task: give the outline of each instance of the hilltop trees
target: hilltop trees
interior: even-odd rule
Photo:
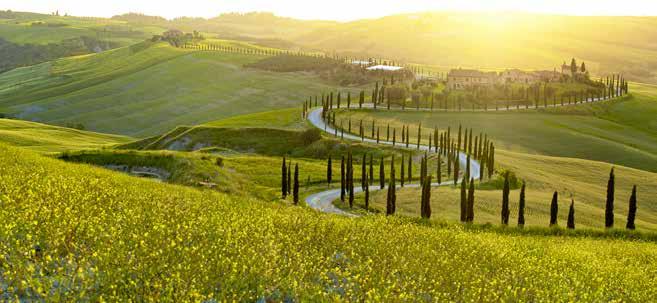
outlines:
[[[607,188],[607,194],[605,212],[605,228],[612,228],[614,224],[614,203],[615,181],[614,168],[612,167],[609,177]]]
[[[637,207],[637,199],[636,192],[637,188],[634,184],[629,202],[629,208],[628,212],[626,228],[630,230],[634,230],[636,228],[635,226],[635,222]]]

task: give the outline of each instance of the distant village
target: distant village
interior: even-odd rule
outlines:
[[[547,70],[531,71],[525,71],[517,69],[508,69],[501,72],[487,72],[470,69],[452,69],[447,75],[447,88],[457,90],[464,89],[476,86],[488,86],[498,84],[509,84],[513,83],[528,84],[539,82],[556,82],[571,77],[576,78],[588,75],[584,62],[579,68],[574,62],[569,65],[564,62],[558,72],[556,68],[552,71]]]

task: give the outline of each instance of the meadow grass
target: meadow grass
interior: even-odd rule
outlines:
[[[32,150],[44,153],[56,153],[70,150],[93,149],[104,147],[109,147],[120,144],[124,144],[134,139],[123,136],[104,134],[61,127],[32,122],[7,119],[0,119],[0,141],[11,145],[23,147]]]
[[[268,300],[333,301],[465,300],[540,301],[646,301],[657,295],[654,267],[656,243],[602,238],[568,237],[505,233],[484,229],[470,229],[455,225],[433,226],[398,217],[371,216],[355,219],[323,214],[301,207],[292,207],[277,203],[264,203],[252,198],[153,182],[83,165],[66,163],[2,145],[0,155],[0,222],[0,279],[3,291],[1,297],[8,300],[111,300],[198,301],[214,299],[243,301]]]

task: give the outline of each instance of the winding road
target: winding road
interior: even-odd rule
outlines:
[[[332,202],[340,198],[340,189],[332,189],[307,196],[305,201],[308,206],[322,212],[354,217],[355,215],[344,211],[335,206]],[[391,110],[419,111],[452,112],[482,112],[536,109],[536,106],[524,107],[507,107],[504,104],[502,107],[487,109],[464,109],[460,110],[454,109],[441,109],[419,108],[407,107],[404,109],[400,107],[392,107]],[[337,131],[322,120],[322,108],[314,108],[308,115],[308,119],[311,124],[321,130],[329,134],[334,135]],[[537,107],[539,108],[550,108],[570,106],[605,101],[613,99],[611,96],[610,98],[587,98],[585,101],[576,103],[555,103]],[[361,137],[345,132],[343,138],[347,140],[366,142],[374,144],[393,145],[393,142],[382,140],[377,141],[373,139],[367,138],[361,139]],[[476,180],[480,180],[480,163],[472,158],[471,160],[470,176]],[[467,154],[459,151],[459,161],[460,167],[467,167]],[[453,180],[440,183],[432,183],[433,187],[453,184]],[[426,151],[433,152],[428,145],[420,145],[418,149]],[[360,108],[374,108],[373,103],[364,103]],[[370,192],[375,191],[382,190],[379,186],[370,186]],[[403,187],[417,188],[420,184],[407,184]],[[354,193],[358,193],[362,192],[362,187],[354,187]],[[377,106],[383,110],[387,110],[386,104]],[[417,150],[418,146],[414,145],[407,150]],[[402,188],[398,184],[396,188]],[[407,149],[401,146],[398,148]]]
[[[355,215],[342,210],[333,205],[333,201],[340,199],[340,189],[332,189],[308,196],[305,200],[306,204],[311,207],[322,212],[337,214],[354,217]],[[322,120],[322,108],[316,108],[309,113],[308,118],[309,122],[316,127],[330,134],[334,134],[336,130]],[[480,179],[480,165],[478,161],[471,159],[470,176],[476,180]],[[375,144],[377,143],[375,139],[366,138],[363,140],[358,136],[344,132],[343,138],[347,140],[360,141]],[[467,167],[467,156],[464,152],[459,152],[459,161],[460,167]],[[440,183],[432,183],[432,186],[437,186],[453,184],[453,180]],[[419,150],[434,152],[426,145],[420,145]],[[394,145],[391,141],[380,140],[378,144],[386,145]],[[380,186],[371,186],[369,192],[381,190]],[[362,187],[354,187],[354,193],[358,193],[362,192]],[[419,187],[419,184],[407,184],[403,187]],[[408,150],[417,150],[418,146],[413,144],[413,148],[408,148]],[[398,184],[396,188],[402,188]]]

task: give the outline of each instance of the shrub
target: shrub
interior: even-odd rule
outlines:
[[[312,144],[312,143],[321,139],[321,133],[319,129],[315,128],[310,128],[312,129],[305,130],[301,135],[302,142],[305,144]]]

